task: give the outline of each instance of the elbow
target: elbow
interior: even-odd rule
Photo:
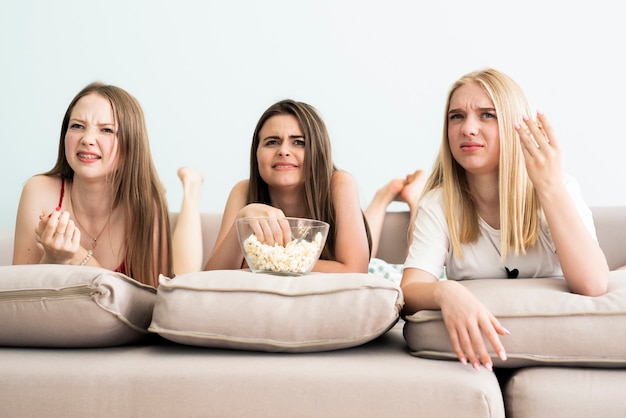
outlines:
[[[606,271],[600,272],[595,273],[593,280],[586,279],[581,281],[579,285],[575,287],[571,286],[571,292],[584,296],[593,297],[598,297],[603,295],[608,292],[609,275],[608,267]]]

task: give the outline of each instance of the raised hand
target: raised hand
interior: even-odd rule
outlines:
[[[61,212],[59,207],[49,215],[40,215],[40,221],[35,232],[37,241],[44,253],[41,262],[53,264],[70,264],[77,254],[80,249],[80,243],[81,233],[70,218],[69,212],[65,211]]]
[[[538,192],[544,192],[548,191],[555,186],[560,187],[563,185],[561,169],[561,147],[553,128],[545,115],[541,112],[537,112],[537,120],[535,121],[526,116],[523,117],[524,126],[516,123],[515,128],[520,138],[527,171],[530,178]]]

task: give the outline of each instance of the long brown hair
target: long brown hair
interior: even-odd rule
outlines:
[[[111,104],[117,127],[117,136],[119,151],[117,167],[108,180],[113,197],[111,210],[121,205],[125,218],[125,260],[126,274],[145,284],[157,287],[159,274],[172,275],[171,235],[168,209],[162,185],[158,177],[151,155],[145,119],[141,106],[135,98],[123,89],[97,82],[88,85],[77,94],[69,105],[62,122],[57,160],[53,168],[43,175],[58,176],[68,182],[72,182],[74,173],[66,158],[64,142],[71,114],[78,100],[87,95],[94,93],[106,98]]]
[[[307,216],[312,219],[325,221],[330,225],[327,242],[320,258],[330,260],[335,259],[336,231],[336,216],[331,187],[333,174],[338,170],[333,161],[330,140],[326,126],[316,109],[306,103],[285,99],[272,105],[262,114],[254,130],[250,152],[250,171],[248,195],[248,203],[262,203],[271,205],[268,184],[261,178],[256,154],[260,141],[259,133],[266,121],[270,118],[277,115],[292,115],[297,119],[305,139],[304,170],[305,205]],[[369,246],[371,252],[371,239],[369,227],[364,217]]]

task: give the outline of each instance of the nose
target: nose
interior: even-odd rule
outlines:
[[[473,117],[469,116],[464,119],[462,126],[462,133],[466,136],[470,137],[471,136],[475,136],[477,135],[479,130],[479,126],[478,121]]]
[[[289,156],[291,152],[290,151],[290,145],[286,142],[288,141],[283,141],[280,147],[279,146],[278,154],[282,156]]]
[[[93,129],[85,129],[85,130],[81,138],[81,142],[84,144],[89,145],[93,145],[96,143],[97,139],[97,131]]]

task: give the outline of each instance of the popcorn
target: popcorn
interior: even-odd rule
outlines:
[[[259,241],[255,234],[251,234],[243,243],[243,247],[246,254],[248,262],[253,269],[271,272],[284,273],[300,274],[308,272],[316,261],[319,254],[322,242],[322,235],[319,231],[311,242],[300,240],[293,240],[283,246],[277,244],[271,245]]]

